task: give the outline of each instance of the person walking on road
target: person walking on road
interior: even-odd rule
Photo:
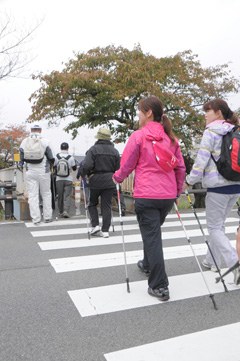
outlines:
[[[76,159],[68,153],[69,147],[68,142],[63,142],[60,147],[61,152],[56,155],[54,164],[56,171],[56,187],[58,198],[58,209],[60,217],[68,218],[70,217],[69,212],[70,208],[71,198],[73,183],[73,179],[71,170],[75,171],[77,168]]]
[[[207,226],[209,234],[211,250],[218,267],[221,268],[221,256],[222,256],[228,268],[232,267],[238,260],[237,251],[231,244],[225,233],[225,222],[227,217],[240,196],[240,182],[226,180],[218,171],[215,163],[210,154],[217,160],[220,156],[223,136],[233,129],[234,126],[239,125],[239,120],[235,113],[233,113],[225,101],[217,98],[206,103],[203,108],[205,112],[206,128],[204,132],[198,153],[191,171],[187,176],[183,188],[184,192],[189,186],[201,181],[203,186],[207,188],[206,203],[206,214]],[[201,263],[204,267],[214,272],[218,271],[208,249],[205,260]],[[240,277],[237,277],[237,271],[235,268],[234,273],[234,283],[240,284]]]
[[[87,175],[89,179],[90,197],[88,208],[91,220],[92,228],[90,234],[103,236],[105,238],[109,237],[109,230],[111,222],[111,218],[112,196],[115,185],[112,179],[113,174],[120,167],[120,156],[118,151],[114,147],[111,141],[111,133],[109,129],[103,127],[98,130],[96,137],[97,141],[87,152],[80,171],[80,174],[82,178]],[[101,210],[103,222],[101,230],[99,224],[99,217],[97,208],[99,196],[101,199]]]
[[[42,128],[38,125],[33,125],[31,128],[31,132],[30,137],[24,139],[21,144],[19,149],[20,155],[20,159],[19,166],[22,167],[25,162],[26,164],[26,181],[28,193],[28,201],[32,220],[35,225],[38,225],[41,221],[41,214],[39,204],[39,193],[41,194],[43,205],[43,214],[44,222],[52,222],[51,190],[50,187],[50,180],[51,168],[54,163],[54,156],[52,148],[49,142],[46,138],[41,137]]]
[[[145,273],[149,274],[148,285],[148,293],[152,296],[159,298],[162,301],[166,301],[170,298],[168,286],[169,284],[165,268],[163,255],[161,226],[177,198],[181,194],[183,182],[185,177],[185,167],[178,142],[172,131],[170,119],[163,112],[163,105],[160,99],[154,96],[150,96],[140,100],[138,107],[139,109],[139,125],[140,129],[132,133],[122,155],[120,169],[113,176],[114,182],[121,183],[135,168],[134,196],[135,208],[143,242],[144,250],[144,259],[138,262],[138,267]],[[168,173],[158,164],[154,150],[153,142],[159,143],[163,149],[169,150],[178,159],[178,165]]]

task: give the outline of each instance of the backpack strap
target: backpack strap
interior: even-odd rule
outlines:
[[[69,160],[71,156],[71,155],[66,156],[68,157],[61,157],[59,153],[56,155],[59,160],[63,158],[67,160]]]
[[[213,156],[211,152],[211,157],[215,164],[217,165],[217,162]]]
[[[239,126],[234,126],[230,131],[226,133],[226,134],[237,131],[237,128],[238,130]],[[211,152],[211,157],[217,167],[218,162],[217,164],[217,162],[213,156]]]

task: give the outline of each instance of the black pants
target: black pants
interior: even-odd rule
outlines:
[[[121,191],[121,187],[119,185],[120,201],[121,210],[125,212],[126,211],[126,207],[123,194]],[[113,193],[113,197],[116,201],[118,205],[118,199],[117,190],[118,189],[114,188]]]
[[[149,287],[154,288],[168,287],[168,279],[166,274],[162,246],[161,225],[163,224],[166,217],[173,205],[175,199],[151,199],[135,198],[135,208],[144,246],[144,257],[143,261],[144,267],[151,270],[150,276],[148,280]]]
[[[98,189],[90,188],[90,202],[88,206],[88,208],[91,220],[92,227],[99,225],[99,219],[97,207],[98,203],[98,199],[100,195],[101,197],[101,210],[103,222],[102,225],[102,231],[104,232],[108,232],[110,227],[111,221],[111,209],[112,203],[111,205],[112,199],[113,189]]]

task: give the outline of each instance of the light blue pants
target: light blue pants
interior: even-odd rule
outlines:
[[[219,267],[221,266],[221,256],[222,256],[228,268],[234,265],[238,260],[236,249],[232,247],[230,242],[228,238],[225,234],[225,221],[230,212],[240,196],[240,194],[221,194],[212,192],[208,192],[206,196],[206,216],[208,231],[209,233],[210,247],[216,262]],[[208,249],[206,256],[207,263],[214,264],[213,260]]]

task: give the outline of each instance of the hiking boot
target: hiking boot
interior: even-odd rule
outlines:
[[[143,265],[143,261],[141,260],[140,259],[137,263],[138,268],[148,277],[150,274],[150,269],[144,267]]]
[[[209,264],[206,260],[205,258],[202,262],[202,266],[203,266],[208,269],[212,271],[213,272],[218,272],[218,271],[217,267],[213,264]],[[220,269],[220,268],[218,265],[219,269]]]
[[[240,284],[240,265],[235,269],[233,270],[234,278],[234,282],[237,286],[238,285]]]
[[[109,232],[106,232],[100,231],[100,234],[99,235],[104,238],[109,238]]]
[[[64,211],[62,215],[64,218],[70,218],[70,217],[67,211]]]
[[[100,228],[98,224],[97,226],[93,227],[90,232],[90,235],[94,235],[98,233],[99,231],[100,233]]]
[[[159,289],[157,288],[153,289],[149,287],[148,290],[149,295],[156,297],[160,300],[162,301],[166,301],[170,299],[169,291],[168,287],[160,288]]]

